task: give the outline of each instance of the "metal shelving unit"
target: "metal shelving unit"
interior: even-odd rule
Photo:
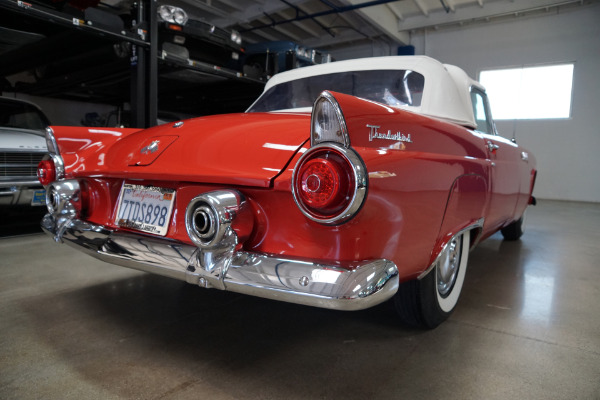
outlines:
[[[148,127],[156,124],[158,109],[158,77],[163,74],[171,79],[193,75],[200,76],[207,81],[225,82],[231,93],[231,86],[237,84],[258,93],[264,82],[243,76],[239,72],[193,60],[171,60],[162,56],[157,50],[158,36],[157,5],[155,0],[139,0],[132,13],[132,28],[124,28],[117,23],[111,24],[110,17],[106,23],[101,19],[94,18],[93,13],[81,12],[82,16],[75,16],[63,10],[20,0],[0,0],[0,26],[7,21],[21,29],[30,26],[35,29],[42,27],[52,34],[43,40],[27,44],[4,54],[0,59],[0,76],[6,76],[39,66],[51,59],[59,72],[62,67],[70,72],[43,79],[39,82],[23,85],[22,92],[36,95],[49,96],[53,93],[60,93],[63,98],[77,99],[83,90],[86,95],[104,98],[114,103],[126,95],[131,105],[131,126]],[[95,47],[112,50],[112,43],[124,47],[129,53],[128,59],[112,60],[102,65],[89,65],[85,68],[69,67],[70,62],[89,63],[89,57],[74,55],[72,49],[80,46],[89,50]],[[109,58],[106,54],[96,54],[102,60]],[[129,80],[129,91],[122,84]],[[179,88],[185,88],[185,84],[180,84]]]

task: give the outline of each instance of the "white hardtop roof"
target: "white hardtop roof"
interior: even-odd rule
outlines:
[[[281,83],[313,76],[348,71],[375,70],[411,70],[421,74],[425,77],[423,96],[420,107],[408,106],[402,107],[414,112],[443,119],[459,124],[475,128],[476,124],[471,103],[470,90],[473,85],[484,92],[485,90],[478,82],[473,80],[461,68],[451,65],[443,64],[432,58],[425,56],[387,56],[347,60],[299,68],[274,75],[267,83],[264,90],[265,92],[272,87]]]

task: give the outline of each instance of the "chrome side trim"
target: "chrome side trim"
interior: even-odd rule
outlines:
[[[416,278],[419,280],[423,279],[428,273],[432,271],[439,261],[440,257],[444,252],[444,251],[454,238],[466,232],[466,231],[470,231],[476,229],[482,229],[484,224],[485,218],[481,218],[473,224],[466,227],[455,234],[446,241],[443,246],[435,261],[422,273]],[[479,239],[475,239],[471,244],[470,249],[472,249],[478,243]]]
[[[76,219],[59,220],[52,214],[47,214],[42,221],[44,231],[59,241],[83,251],[96,258],[110,263],[174,278],[209,288],[214,288],[271,299],[324,308],[343,310],[357,310],[371,307],[391,298],[398,290],[398,270],[395,264],[385,259],[365,261],[350,270],[338,266],[243,251],[233,252],[230,257],[205,261],[203,250],[194,246],[168,239],[115,231]]]

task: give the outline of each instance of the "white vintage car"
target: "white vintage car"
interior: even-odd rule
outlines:
[[[49,121],[40,109],[35,105],[25,101],[3,97],[0,97],[0,207],[15,206],[45,206],[45,190],[39,182],[36,173],[38,164],[47,152],[47,147],[45,137],[45,130],[49,125]]]

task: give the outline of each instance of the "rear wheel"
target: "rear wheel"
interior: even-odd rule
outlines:
[[[449,317],[457,303],[463,286],[467,265],[470,241],[470,232],[466,231],[453,237],[444,248],[436,260],[434,268],[422,279],[402,283],[394,299],[395,306],[400,318],[405,324],[433,329]]]
[[[501,232],[505,240],[511,241],[515,241],[519,239],[523,235],[525,228],[526,213],[524,212],[520,219],[501,229]]]

